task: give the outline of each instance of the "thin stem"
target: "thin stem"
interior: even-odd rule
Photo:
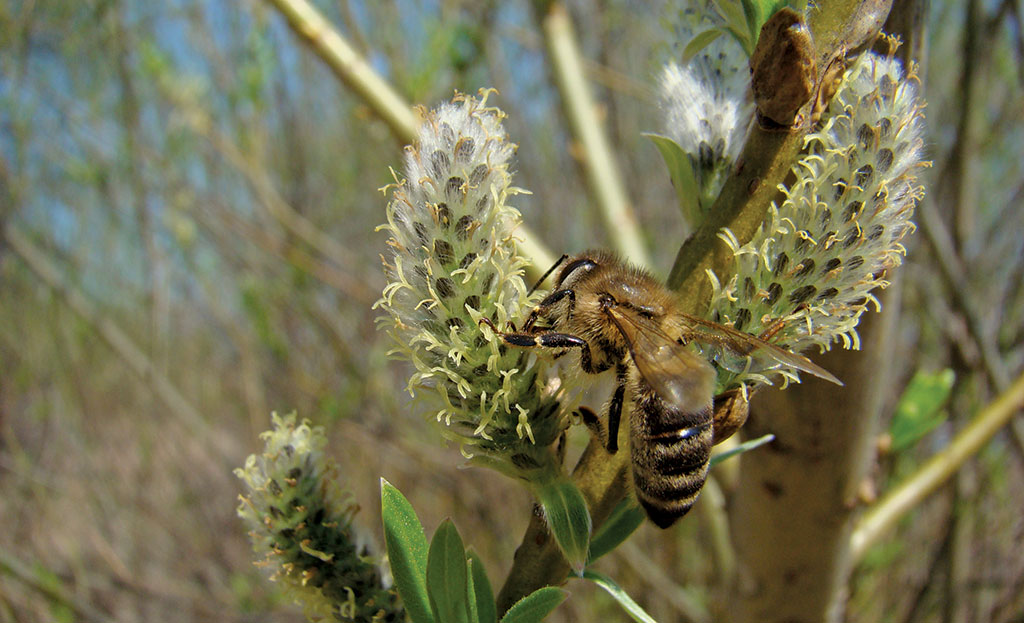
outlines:
[[[578,47],[569,13],[561,2],[553,2],[542,19],[542,27],[554,75],[571,129],[582,145],[582,164],[587,180],[616,250],[636,264],[650,265],[641,232],[629,200],[610,145],[596,111],[596,106],[587,83],[583,60]]]
[[[1011,419],[1024,405],[1024,374],[1020,374],[1008,389],[981,411],[968,426],[955,437],[948,447],[934,456],[913,475],[890,492],[866,512],[856,525],[850,540],[850,548],[854,561],[860,560],[869,548],[880,540],[902,517],[945,483],[967,460],[973,456],[1000,430],[1009,423]]]
[[[796,128],[789,132],[769,132],[755,125],[738,160],[740,164],[729,178],[709,212],[709,216],[680,249],[668,279],[668,286],[679,291],[681,300],[686,302],[690,313],[701,314],[709,301],[712,291],[706,272],[711,269],[722,281],[733,260],[732,250],[717,235],[727,227],[742,245],[750,240],[762,223],[767,209],[779,194],[778,187],[789,173],[803,142],[806,128]]]
[[[116,34],[113,41],[116,57],[115,67],[119,82],[120,94],[119,106],[123,131],[126,171],[130,190],[131,206],[138,224],[146,264],[144,268],[149,280],[147,291],[148,315],[148,343],[143,345],[148,348],[149,355],[165,369],[168,344],[168,326],[170,303],[167,289],[165,259],[158,242],[159,233],[149,208],[149,190],[141,164],[142,122],[142,107],[130,61],[133,55],[131,47],[133,40],[126,24],[124,11],[115,11],[114,26]]]
[[[305,0],[266,0],[285,17],[293,31],[298,34],[344,84],[355,92],[387,123],[395,136],[404,143],[412,143],[416,137],[418,120],[413,110],[387,81],[383,79],[355,49],[322,15],[314,6]]]

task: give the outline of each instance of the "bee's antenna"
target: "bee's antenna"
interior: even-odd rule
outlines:
[[[568,254],[563,254],[540,278],[529,291],[527,295],[532,295],[548,277],[552,273],[568,258]]]

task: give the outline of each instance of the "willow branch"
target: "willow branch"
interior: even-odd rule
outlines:
[[[390,84],[372,68],[369,64],[322,15],[308,0],[264,0],[272,5],[285,17],[289,26],[305,43],[331,70],[337,78],[363,100],[365,104],[387,124],[396,138],[403,144],[411,144],[416,141],[419,119],[412,106],[401,97]],[[521,225],[517,233],[527,241],[520,247],[532,263],[531,273],[537,276],[554,263],[554,257],[525,225]]]
[[[667,282],[670,287],[677,290],[691,313],[700,314],[711,298],[711,282],[705,277],[708,270],[715,272],[720,278],[729,271],[733,258],[731,250],[718,236],[724,227],[730,229],[740,244],[748,242],[756,232],[772,202],[780,196],[779,187],[789,174],[811,126],[805,123],[784,131],[766,130],[756,124],[749,135],[732,174],[727,179],[707,218],[679,250]],[[827,66],[830,61],[862,46],[873,38],[888,12],[892,0],[835,0],[821,3],[808,16],[808,26],[813,36],[819,69]],[[812,101],[805,106],[802,117],[809,120]]]
[[[1008,389],[982,410],[967,427],[954,438],[947,448],[935,455],[913,475],[886,495],[866,512],[858,522],[851,536],[850,547],[854,560],[860,560],[869,548],[880,540],[902,517],[945,483],[967,460],[973,456],[1024,407],[1024,374],[1020,374]]]
[[[413,110],[387,81],[383,79],[355,49],[323,16],[313,5],[305,0],[266,0],[286,18],[290,27],[331,70],[337,78],[353,91],[388,125],[399,140],[405,143],[412,143],[415,139],[419,120]]]
[[[727,216],[705,224],[681,249],[668,284],[684,293],[683,302],[690,312],[698,312],[710,297],[710,285],[704,275],[705,268],[726,271],[733,260],[731,251],[716,239],[722,226],[730,226],[742,242],[753,236],[780,184],[789,172],[802,145],[807,128],[795,128],[789,132],[771,132],[755,129],[745,145],[740,165],[728,181],[714,208],[715,212]],[[569,568],[547,531],[543,518],[535,514],[516,553],[512,568],[498,597],[499,610],[504,611],[518,599],[543,586],[563,583]],[[809,24],[818,46],[818,54],[829,59],[841,50],[857,48],[870,38],[888,11],[889,1],[834,0],[820,3]],[[573,477],[587,501],[596,530],[611,511],[628,493],[629,453],[607,454],[598,442],[591,441],[576,467]],[[707,291],[699,302],[696,297],[702,287]]]
[[[570,567],[547,528],[546,520],[538,511],[533,514],[522,542],[515,554],[513,565],[497,598],[498,610],[503,613],[521,598],[544,586],[561,584],[567,579]],[[600,527],[615,507],[627,494],[627,478],[629,462],[628,452],[620,451],[613,455],[608,454],[601,443],[592,441],[585,450],[574,471],[573,478],[586,500],[591,515],[594,531]]]
[[[571,130],[582,146],[582,165],[587,181],[616,250],[634,262],[643,265],[649,265],[641,231],[630,202],[603,125],[598,117],[597,108],[589,89],[580,52],[568,11],[561,2],[553,2],[541,18],[543,32],[555,80]]]

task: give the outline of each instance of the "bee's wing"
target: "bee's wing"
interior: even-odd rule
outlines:
[[[714,389],[715,373],[710,364],[663,331],[656,323],[629,310],[619,307],[610,307],[607,311],[628,343],[631,356],[640,374],[663,401],[673,407],[692,411],[710,405]]]
[[[769,343],[757,337],[720,324],[709,321],[687,314],[679,313],[679,330],[683,333],[684,341],[693,340],[718,347],[744,357],[766,358],[777,364],[797,369],[842,386],[843,384],[839,379],[807,358]]]

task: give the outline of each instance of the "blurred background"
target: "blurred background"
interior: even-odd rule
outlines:
[[[248,539],[235,513],[240,483],[230,471],[257,449],[271,411],[296,412],[325,426],[368,535],[380,543],[379,477],[385,477],[408,495],[429,533],[448,515],[488,564],[492,583],[499,586],[529,518],[530,500],[521,489],[492,472],[458,469],[463,459],[407,401],[405,366],[387,362],[388,342],[375,332],[372,306],[383,285],[379,255],[384,252],[384,187],[401,166],[402,144],[299,40],[272,6],[256,1],[9,0],[0,5],[0,399],[0,621],[229,621],[302,620],[251,563]],[[877,490],[911,472],[1017,375],[1024,361],[1024,213],[1024,41],[1019,0],[924,1],[923,75],[931,168],[924,175],[933,222],[911,237],[901,296],[898,364],[887,395],[888,426],[902,389],[917,370],[953,375],[949,400],[881,457],[872,475]],[[460,91],[496,86],[492,102],[508,112],[507,129],[519,146],[514,184],[534,193],[515,198],[527,224],[555,254],[608,244],[609,236],[592,208],[530,1],[320,0],[314,4],[409,102],[432,106]],[[851,581],[851,614],[859,621],[1024,621],[1024,430],[1019,415],[948,487],[908,516],[892,539],[868,553]],[[664,165],[644,131],[660,131],[654,80],[664,62],[680,57],[680,2],[567,1],[594,89],[656,271],[665,276],[686,231]],[[715,575],[700,520],[663,533],[647,526],[602,564],[658,621],[686,620],[706,602]],[[551,621],[627,620],[609,598],[581,582]],[[965,563],[968,583],[950,582]]]

